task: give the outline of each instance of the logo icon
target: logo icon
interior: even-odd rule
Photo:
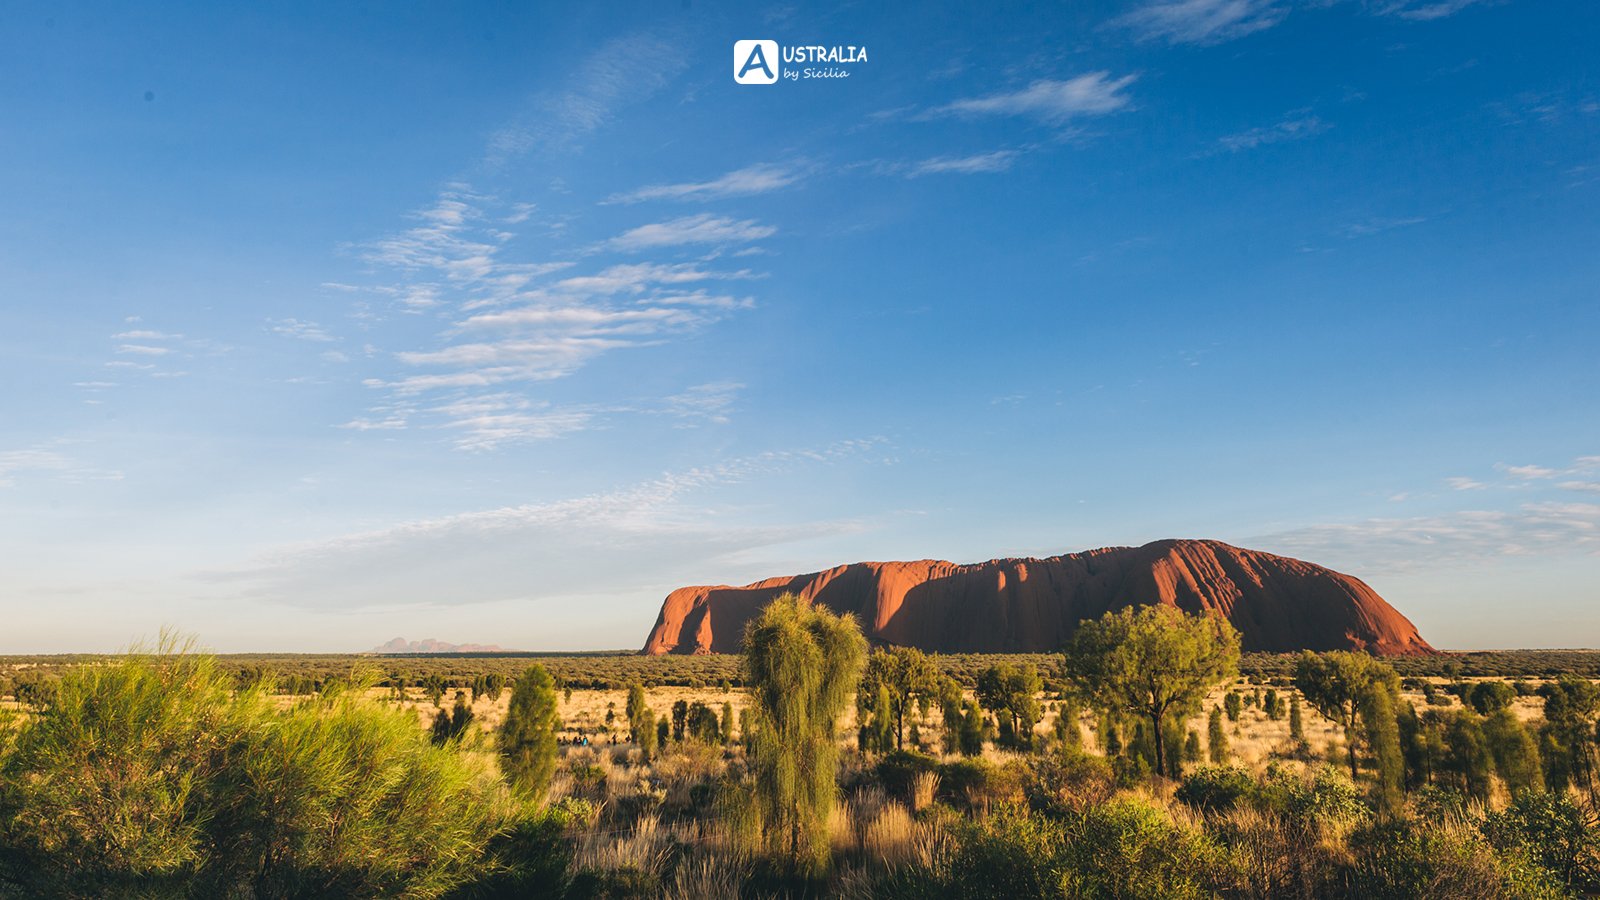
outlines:
[[[772,84],[778,80],[780,59],[778,42],[769,40],[737,40],[734,45],[734,78],[738,84]]]

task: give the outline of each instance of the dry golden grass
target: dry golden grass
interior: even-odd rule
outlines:
[[[616,748],[618,762],[637,762],[637,752],[628,741],[625,690],[574,689],[557,695],[563,724],[562,751],[565,757],[589,749]],[[1230,763],[1258,770],[1291,754],[1287,708],[1292,688],[1275,687],[1284,702],[1284,716],[1272,721],[1259,705],[1245,705],[1237,722],[1225,720],[1230,746]],[[659,720],[669,719],[675,702],[704,703],[720,716],[724,702],[732,705],[735,717],[749,704],[747,694],[736,688],[725,692],[716,687],[659,686],[646,689],[646,702]],[[464,744],[467,750],[492,758],[492,734],[504,719],[510,695],[509,687],[494,702],[483,696],[471,703],[470,692],[465,692],[474,714],[474,726]],[[669,785],[691,783],[722,750],[673,744],[657,767]],[[429,728],[440,708],[447,711],[454,705],[456,690],[447,691],[436,708],[419,688],[412,687],[400,698],[389,688],[368,688],[368,696],[379,703],[396,704],[415,713],[420,727]],[[1313,756],[1338,759],[1346,740],[1339,728],[1302,701],[1303,730]],[[938,754],[940,715],[935,707],[925,717],[915,710],[906,719],[906,747]],[[1256,686],[1238,683],[1214,689],[1206,699],[1202,713],[1185,722],[1185,728],[1198,732],[1203,747],[1206,742],[1207,714],[1213,706],[1221,706],[1229,689],[1251,696]],[[1440,704],[1429,706],[1418,691],[1404,691],[1401,696],[1420,711],[1460,709],[1460,701],[1442,691],[1447,679],[1427,679],[1439,687]],[[1102,754],[1096,715],[1086,710],[1079,721],[1085,749]],[[1512,708],[1524,722],[1542,718],[1542,701],[1538,696],[1518,697]],[[853,703],[838,724],[841,744],[854,748],[858,726]],[[1050,734],[1056,721],[1051,699],[1040,697],[1047,710],[1034,730],[1041,738]],[[983,755],[998,762],[1013,757],[1015,753],[988,746]],[[914,724],[921,733],[922,746],[914,748],[909,735]],[[914,806],[921,807],[920,794],[913,794]],[[299,698],[284,696],[279,701],[288,704]],[[585,735],[590,740],[587,748],[579,745]],[[931,795],[932,783],[919,791]]]

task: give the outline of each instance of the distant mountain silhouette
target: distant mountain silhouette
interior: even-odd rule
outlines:
[[[440,653],[475,653],[506,652],[504,648],[497,645],[473,644],[475,643],[454,644],[430,638],[420,641],[408,641],[402,637],[397,637],[367,652],[377,654],[417,654]]]
[[[710,586],[684,587],[669,593],[643,649],[646,654],[738,653],[745,625],[774,597],[788,591],[838,612],[854,613],[870,641],[942,652],[1053,652],[1070,642],[1078,622],[1132,604],[1166,603],[1189,611],[1214,610],[1226,616],[1240,632],[1246,651],[1278,651],[1356,649],[1389,656],[1435,653],[1410,621],[1360,580],[1307,562],[1207,540],[1162,540],[1139,547],[1107,548],[1041,559],[1004,559],[969,565],[938,561],[856,563],[806,575],[772,578],[742,587]]]

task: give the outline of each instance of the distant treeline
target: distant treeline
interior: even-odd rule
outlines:
[[[288,693],[307,693],[330,681],[348,682],[355,675],[385,687],[440,684],[448,688],[468,688],[478,679],[497,674],[508,679],[526,669],[531,659],[542,663],[562,686],[574,689],[621,689],[636,681],[646,686],[714,687],[722,685],[743,686],[738,655],[646,656],[630,651],[597,651],[580,653],[480,653],[388,655],[368,654],[225,654],[217,657],[218,667],[233,674],[239,684],[249,684],[266,677],[277,678]],[[1391,658],[1386,661],[1403,677],[1493,678],[1550,677],[1565,673],[1600,679],[1600,650],[1519,650],[1446,653],[1433,656]],[[88,653],[0,657],[0,695],[28,694],[69,667],[107,662],[115,657]],[[942,654],[932,657],[941,670],[971,688],[981,673],[1000,662],[1035,666],[1049,684],[1055,681],[1062,662],[1061,654]],[[1245,653],[1240,660],[1240,674],[1251,682],[1288,684],[1296,654]]]

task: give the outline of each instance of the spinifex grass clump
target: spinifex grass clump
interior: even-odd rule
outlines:
[[[35,896],[435,896],[468,878],[502,817],[493,780],[460,754],[431,746],[410,714],[360,702],[353,691],[335,691],[282,710],[270,702],[263,685],[237,691],[211,659],[168,640],[154,653],[133,653],[107,665],[85,666],[64,675],[57,700],[22,724],[0,774],[0,841],[4,846],[3,890]]]

